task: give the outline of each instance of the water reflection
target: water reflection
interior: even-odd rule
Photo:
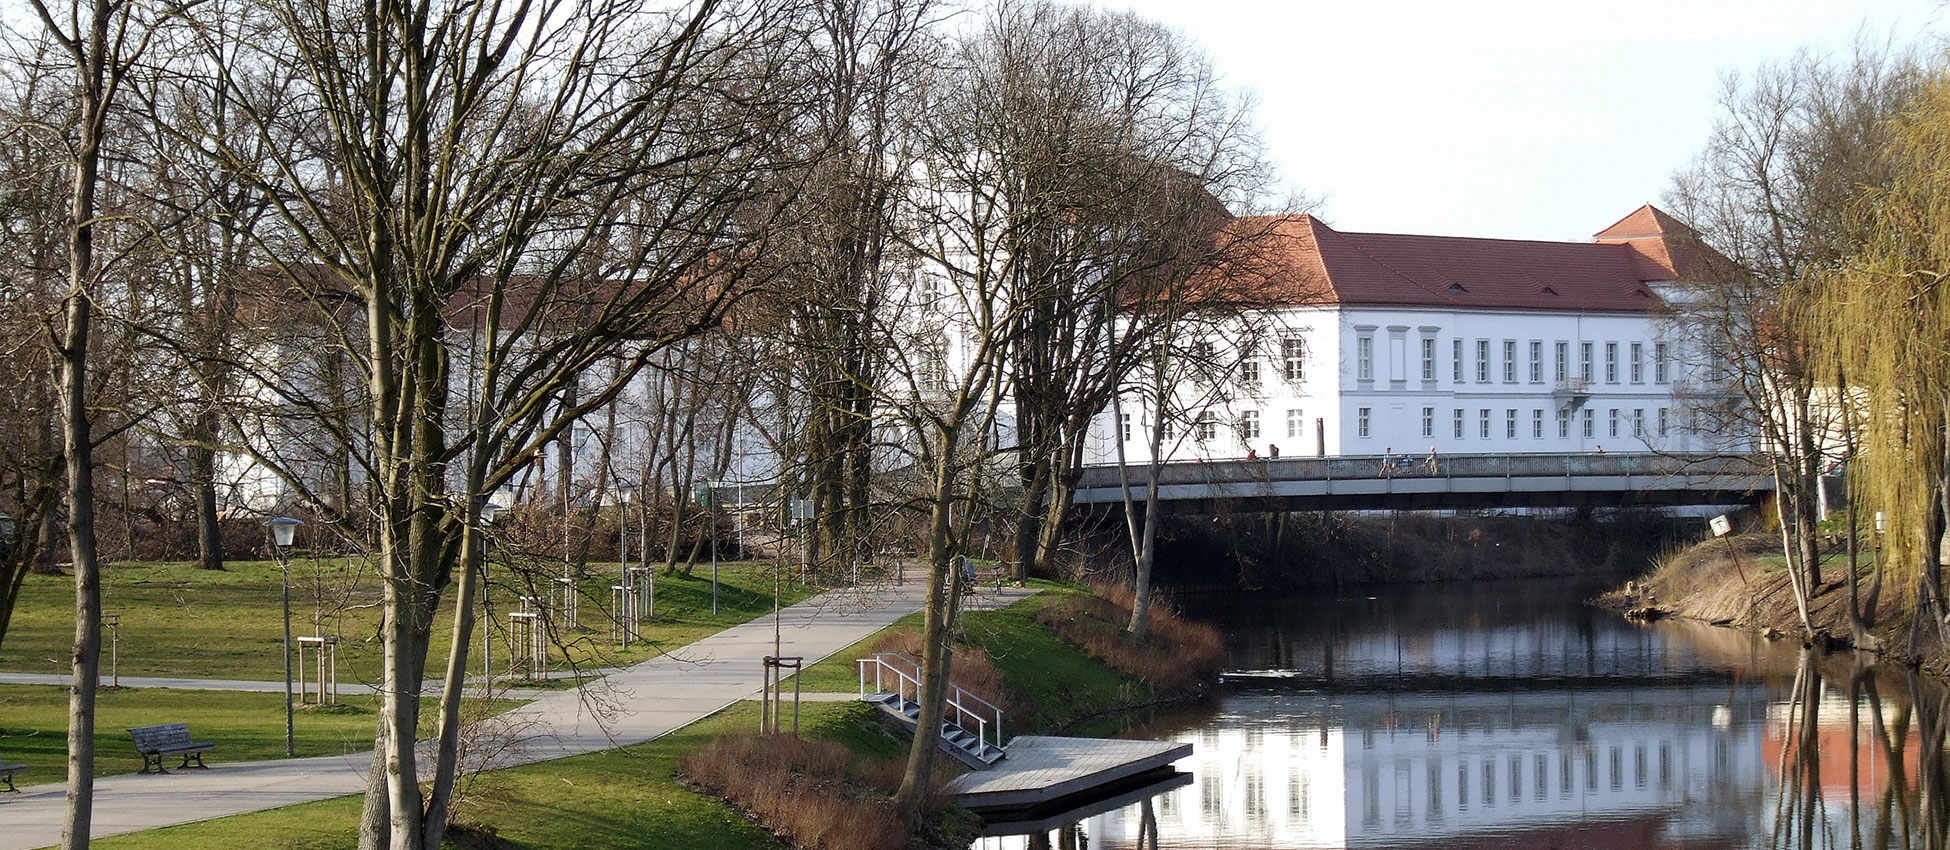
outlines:
[[[1107,811],[1078,812],[1032,833],[982,839],[980,848],[1337,848],[1341,847],[1654,848],[1945,848],[1950,821],[1950,778],[1944,756],[1946,689],[1913,675],[1751,640],[1726,630],[1676,624],[1642,627],[1575,603],[1586,595],[1575,587],[1528,583],[1378,599],[1286,600],[1203,612],[1228,623],[1235,669],[1216,703],[1135,732],[1195,743],[1195,754],[1177,765],[1192,775],[1189,783]]]

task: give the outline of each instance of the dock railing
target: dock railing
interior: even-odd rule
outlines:
[[[906,701],[919,703],[920,679],[920,664],[900,653],[883,652],[857,660],[860,674],[860,699],[865,700],[869,694],[893,694]],[[1003,711],[992,703],[950,682],[946,703],[950,720],[965,730],[974,732],[980,742],[999,748],[1003,747]],[[870,672],[874,688],[869,692],[867,685]]]

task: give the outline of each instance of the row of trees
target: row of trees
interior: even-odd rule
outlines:
[[[275,477],[296,508],[370,564],[383,595],[382,700],[360,846],[438,847],[460,768],[460,696],[481,593],[479,509],[498,491],[538,492],[552,459],[558,496],[593,442],[596,493],[624,479],[669,495],[681,516],[693,477],[724,475],[742,435],[758,434],[783,492],[808,493],[816,508],[808,557],[840,565],[870,558],[896,528],[914,529],[928,566],[922,729],[939,724],[963,559],[990,533],[1010,539],[1020,575],[1053,560],[1091,416],[1131,386],[1209,367],[1187,328],[1217,328],[1253,304],[1252,272],[1273,247],[1227,211],[1258,206],[1270,177],[1242,101],[1181,36],[1133,16],[1025,0],[967,9],[928,0],[699,1],[682,9],[644,0],[576,0],[563,4],[206,0],[160,5],[92,0],[58,8],[35,0],[40,35],[11,43],[4,170],[9,283],[0,289],[1,364],[29,377],[0,411],[0,502],[19,519],[0,577],[0,637],[24,573],[66,528],[76,597],[66,847],[87,845],[100,602],[95,484],[139,473],[98,463],[97,450],[112,445],[191,493],[201,561],[220,566],[224,469]],[[443,679],[431,765],[414,746],[426,674]],[[916,811],[932,771],[933,741],[916,739],[899,802]],[[429,658],[435,610],[453,609],[450,656]],[[672,519],[664,559],[676,560],[679,523]]]
[[[1678,174],[1668,200],[1718,255],[1701,254],[1698,286],[1677,313],[1723,357],[1722,427],[1758,435],[1774,462],[1783,549],[1805,630],[1816,633],[1808,601],[1824,582],[1818,513],[1824,476],[1844,465],[1848,470],[1846,614],[1854,643],[1871,647],[1885,580],[1897,583],[1913,619],[1910,649],[1933,630],[1950,646],[1941,576],[1945,522],[1950,516],[1950,408],[1945,405],[1946,304],[1941,295],[1950,222],[1941,153],[1950,134],[1950,70],[1941,59],[1865,43],[1843,58],[1802,55],[1726,82],[1720,118],[1696,163]],[[1875,511],[1886,548],[1863,583],[1857,542],[1869,511]]]

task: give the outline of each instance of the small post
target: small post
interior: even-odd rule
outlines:
[[[117,613],[105,613],[101,615],[103,625],[109,630],[110,636],[111,662],[110,669],[111,683],[110,687],[119,688],[119,612]]]
[[[1732,546],[1729,536],[1732,529],[1730,519],[1726,514],[1713,517],[1710,521],[1710,526],[1715,537],[1720,538],[1725,545],[1728,553],[1744,585],[1748,583],[1736,552]]]

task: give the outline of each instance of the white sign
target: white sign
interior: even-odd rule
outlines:
[[[1730,519],[1725,515],[1714,516],[1710,521],[1710,525],[1715,537],[1722,537],[1730,533],[1732,529]]]
[[[793,499],[790,504],[791,518],[796,521],[811,519],[814,513],[812,499]]]

